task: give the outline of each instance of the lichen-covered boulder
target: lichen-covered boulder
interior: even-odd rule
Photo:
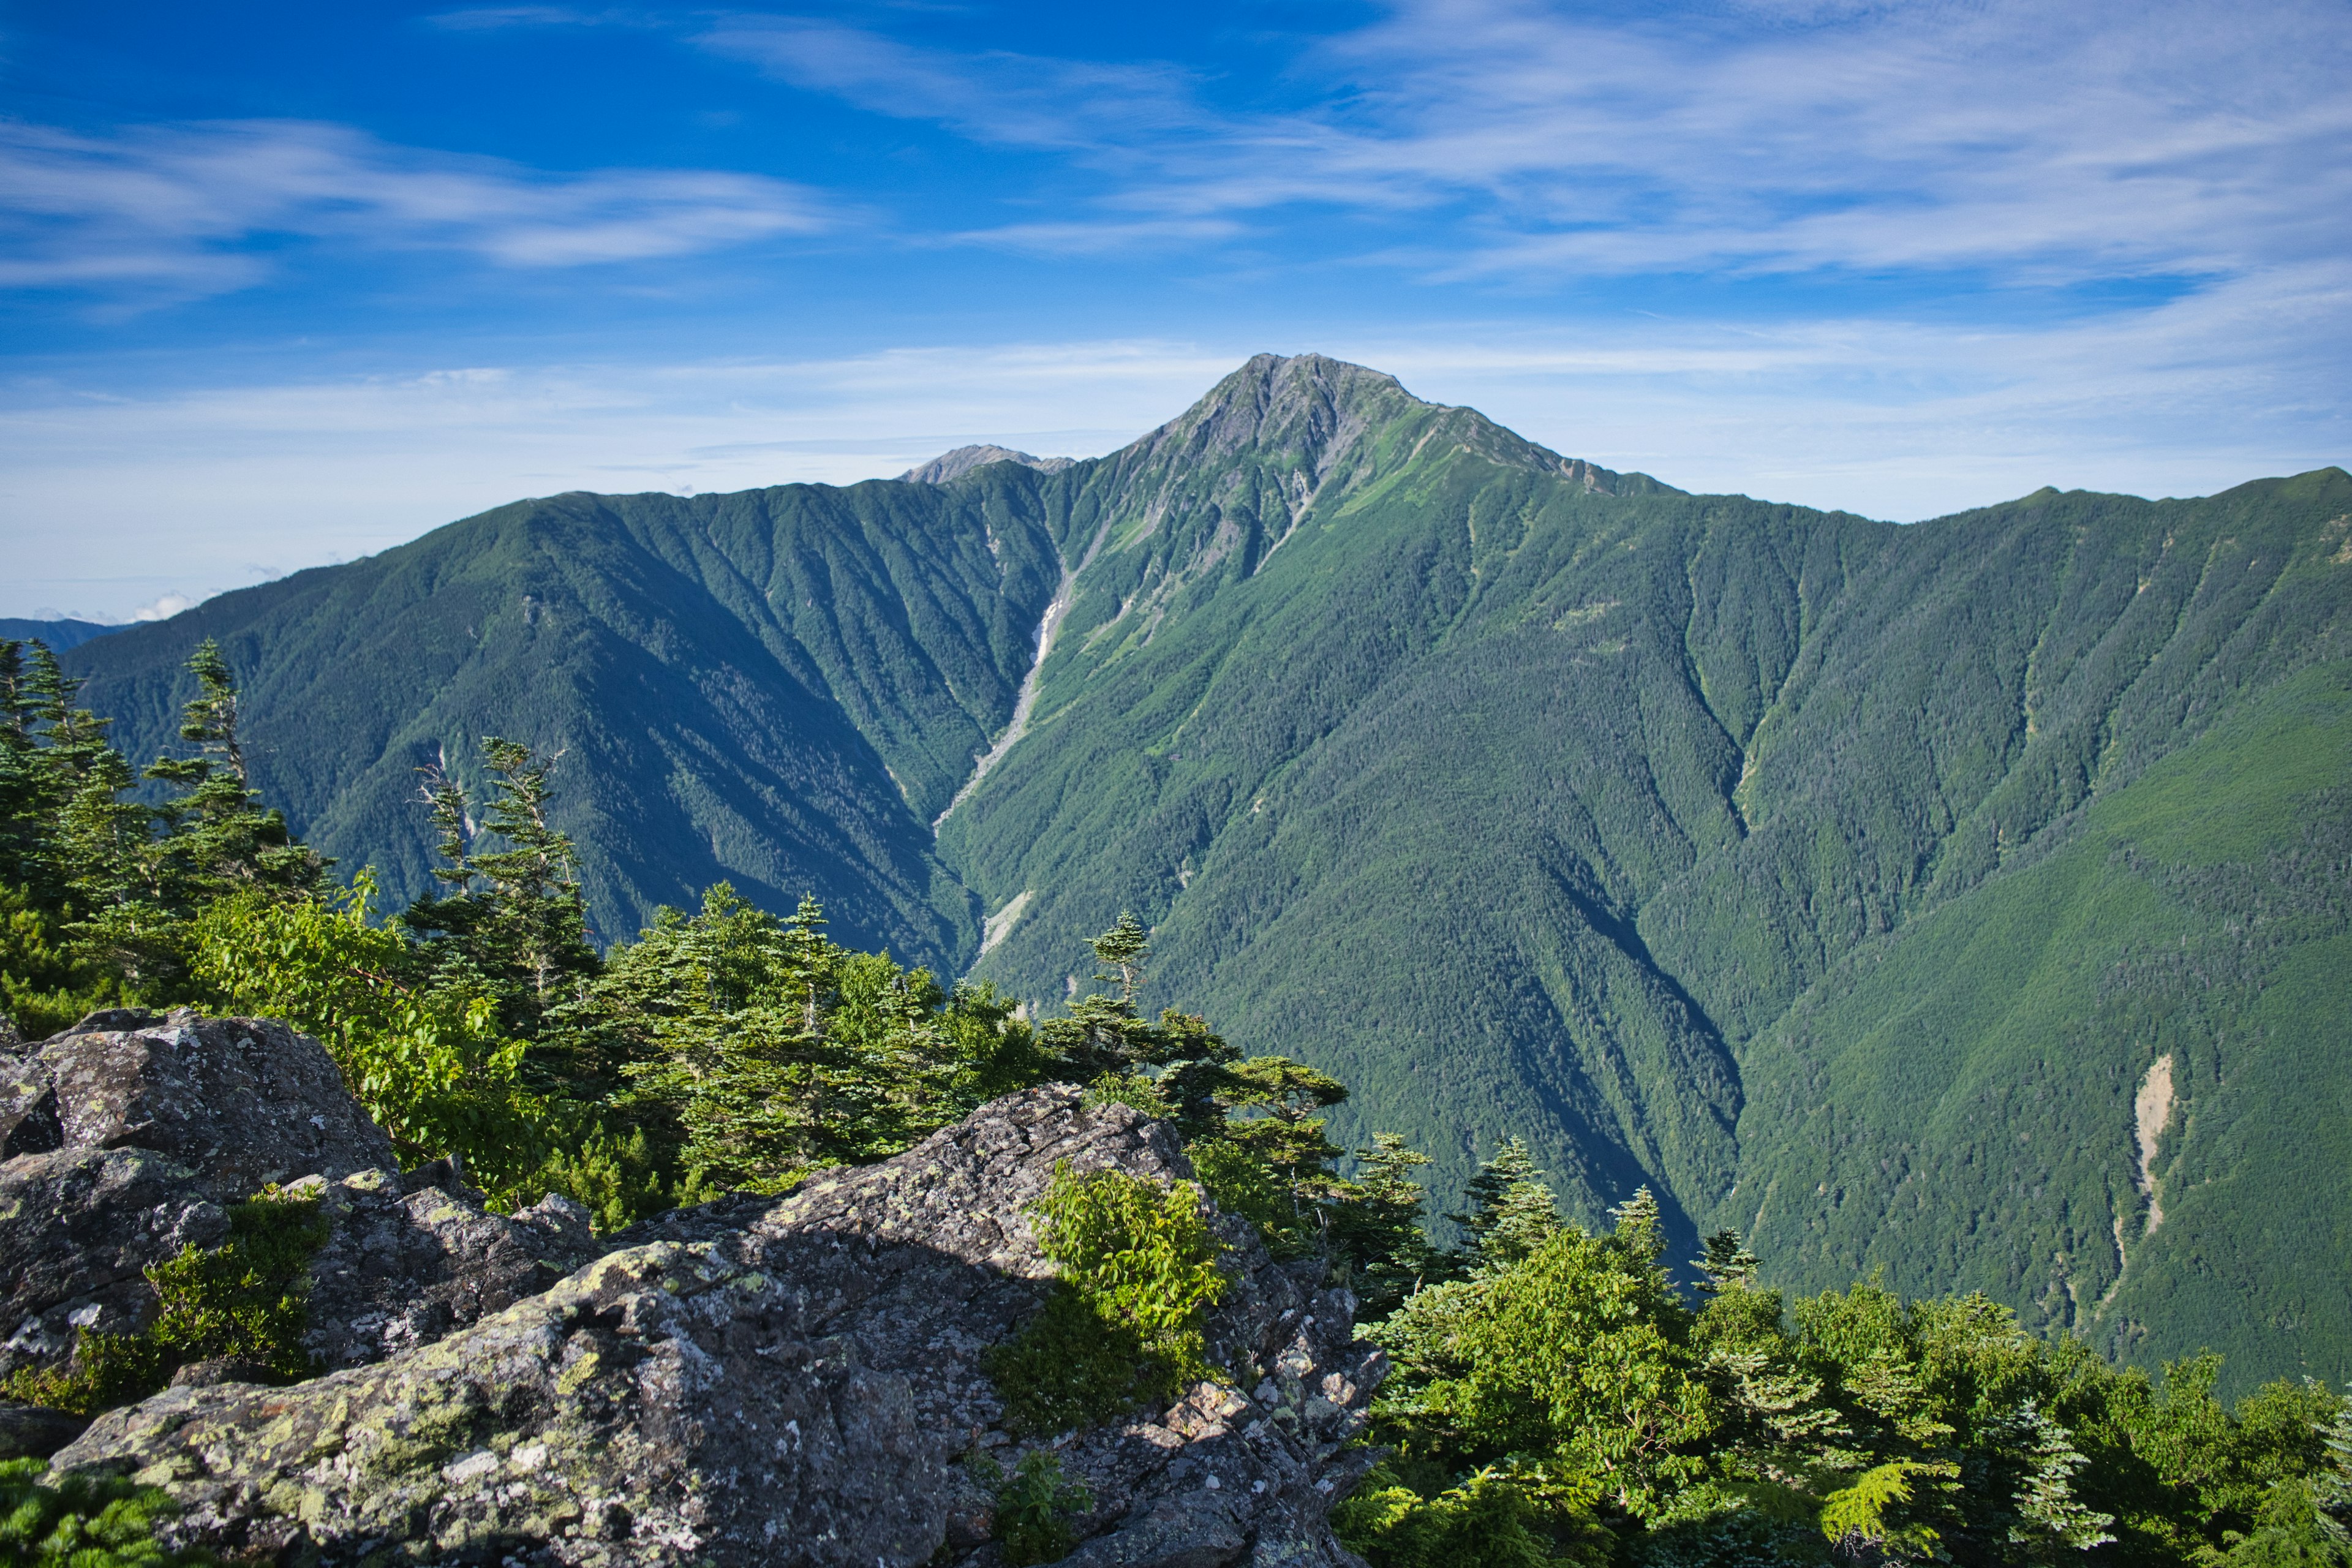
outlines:
[[[0,1159],[52,1151],[63,1146],[63,1133],[58,1114],[55,1087],[49,1074],[37,1063],[15,1055],[0,1054]]]
[[[80,1328],[126,1333],[142,1327],[152,1313],[157,1297],[142,1270],[189,1246],[215,1246],[227,1234],[227,1217],[188,1169],[147,1150],[73,1148],[19,1156],[0,1163],[0,1377],[31,1366],[57,1366],[69,1356]]]
[[[314,1563],[803,1564],[866,1568],[992,1562],[990,1495],[965,1459],[989,1452],[1009,1468],[1030,1441],[1008,1435],[981,1358],[1029,1319],[1050,1287],[1027,1215],[1062,1163],[1168,1180],[1190,1171],[1167,1127],[1122,1106],[1088,1107],[1076,1091],[1050,1087],[1007,1098],[882,1165],[832,1173],[780,1200],[738,1198],[665,1218],[549,1289],[427,1346],[291,1388],[180,1387],[100,1419],[54,1460],[60,1469],[103,1467],[164,1487],[184,1505],[174,1537],[247,1560]],[[1233,1285],[1210,1337],[1232,1380],[1196,1385],[1177,1406],[1060,1439],[1063,1470],[1092,1493],[1074,1563],[1196,1568],[1347,1563],[1324,1519],[1363,1463],[1347,1447],[1383,1363],[1352,1337],[1346,1293],[1316,1290],[1313,1268],[1277,1264],[1230,1221]]]
[[[116,1010],[96,1014],[22,1058],[0,1058],[0,1377],[27,1366],[57,1367],[70,1358],[80,1329],[134,1333],[152,1321],[159,1300],[144,1271],[190,1246],[218,1246],[229,1231],[226,1207],[272,1183],[320,1198],[330,1233],[313,1265],[308,1347],[329,1369],[371,1362],[425,1344],[542,1290],[604,1251],[579,1206],[557,1196],[513,1217],[492,1215],[446,1160],[403,1180],[387,1138],[347,1091],[320,1043],[275,1022]]]
[[[425,1344],[541,1292],[607,1249],[593,1236],[584,1209],[558,1194],[512,1217],[490,1213],[469,1188],[407,1184],[393,1170],[357,1172],[333,1182],[311,1176],[288,1189],[297,1195],[316,1194],[331,1229],[313,1262],[305,1346],[329,1370],[373,1363]]]
[[[316,1173],[334,1179],[355,1171],[397,1165],[391,1142],[346,1089],[339,1070],[320,1042],[271,1019],[205,1018],[184,1009],[164,1018],[127,1009],[97,1014],[42,1045],[24,1064],[28,1080],[13,1091],[19,1098],[43,1080],[50,1087],[61,1148],[150,1150],[189,1169],[216,1203],[241,1200],[268,1184]]]

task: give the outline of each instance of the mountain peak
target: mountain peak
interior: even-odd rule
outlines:
[[[1227,458],[1245,450],[1289,454],[1312,487],[1318,487],[1345,460],[1363,449],[1367,437],[1409,421],[1433,422],[1448,441],[1506,465],[1568,478],[1591,489],[1612,490],[1619,476],[1528,441],[1470,408],[1431,402],[1410,394],[1392,374],[1318,353],[1283,356],[1268,353],[1255,355],[1221,381],[1184,414],[1136,441],[1120,455],[1144,460],[1181,457],[1185,461]]]
[[[980,467],[1009,460],[1049,474],[1069,467],[1076,460],[1066,457],[1043,458],[993,444],[977,444],[956,447],[898,476],[899,480],[936,484],[945,484]]]

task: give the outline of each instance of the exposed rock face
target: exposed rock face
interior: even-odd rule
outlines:
[[[116,1010],[95,1015],[23,1058],[0,1060],[0,1374],[66,1362],[82,1328],[131,1333],[151,1322],[158,1300],[143,1271],[190,1246],[216,1247],[228,1233],[225,1205],[247,1197],[268,1181],[318,1191],[333,1230],[314,1264],[309,1346],[331,1368],[373,1362],[428,1342],[543,1289],[601,1251],[578,1207],[558,1197],[514,1217],[488,1214],[443,1162],[427,1168],[440,1186],[399,1176],[389,1140],[348,1094],[323,1047],[272,1020],[201,1019]]]
[[[114,1011],[98,1014],[40,1047],[24,1066],[52,1087],[62,1148],[142,1148],[192,1169],[216,1202],[243,1199],[266,1184],[315,1173],[335,1178],[363,1168],[398,1168],[391,1142],[346,1090],[335,1064],[318,1042],[270,1019],[202,1019],[184,1011],[161,1021],[149,1014]]]
[[[227,1231],[227,1217],[187,1169],[148,1151],[133,1149],[68,1149],[19,1156],[0,1166],[0,1376],[30,1365],[51,1366],[68,1358],[80,1328],[123,1333],[140,1328],[152,1317],[157,1296],[142,1271],[189,1245],[216,1246]]]
[[[1026,1219],[1059,1162],[1164,1179],[1190,1173],[1167,1129],[1122,1106],[1089,1108],[1075,1090],[1044,1088],[997,1102],[889,1163],[821,1178],[783,1200],[728,1199],[614,1238],[618,1248],[538,1294],[428,1344],[286,1390],[233,1384],[175,1388],[99,1421],[55,1461],[134,1472],[185,1502],[178,1536],[247,1560],[327,1564],[371,1562],[908,1565],[940,1561],[992,1564],[990,1496],[959,1460],[978,1449],[1013,1464],[1024,1446],[1000,1429],[1001,1405],[979,1362],[1043,1302],[1049,1276]],[[1385,1365],[1378,1352],[1352,1341],[1349,1296],[1316,1289],[1311,1268],[1275,1264],[1239,1223],[1227,1221],[1234,1283],[1212,1325],[1212,1350],[1234,1382],[1199,1384],[1178,1407],[1068,1437],[1061,1463],[1094,1497],[1072,1564],[1342,1564],[1324,1516],[1363,1463],[1343,1447]],[[338,1234],[397,1220],[347,1180],[344,1201],[378,1217]],[[559,1217],[527,1228],[560,1237]]]
[[[432,1342],[544,1290],[604,1250],[591,1233],[585,1210],[558,1195],[512,1218],[484,1211],[478,1194],[461,1187],[421,1185],[404,1193],[397,1172],[369,1169],[333,1182],[305,1180],[291,1190],[318,1193],[333,1231],[313,1263],[307,1346],[330,1370],[376,1362]]]
[[[900,481],[945,484],[980,467],[997,462],[1011,461],[1049,474],[1072,467],[1076,460],[1066,457],[1041,458],[993,444],[979,444],[954,448],[898,476]]]

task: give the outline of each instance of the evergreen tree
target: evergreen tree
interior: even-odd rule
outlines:
[[[409,929],[433,939],[436,963],[446,974],[467,972],[496,993],[508,1027],[534,1034],[550,1011],[601,969],[601,959],[588,939],[586,905],[572,840],[551,823],[551,773],[559,757],[541,758],[521,743],[491,735],[483,743],[495,781],[478,831],[464,788],[437,765],[421,771],[443,861],[435,875],[456,890],[441,898],[421,898],[401,917]]]
[[[1504,1267],[1527,1256],[1561,1228],[1557,1201],[1523,1140],[1515,1134],[1506,1138],[1465,1186],[1465,1210],[1446,1216],[1463,1228],[1468,1244],[1461,1260],[1473,1267]]]
[[[1093,992],[1070,1005],[1068,1017],[1048,1022],[1039,1032],[1045,1044],[1057,1058],[1060,1070],[1076,1081],[1090,1082],[1098,1078],[1129,1076],[1165,1057],[1165,1035],[1142,1017],[1136,1000],[1142,984],[1149,954],[1147,932],[1133,913],[1123,910],[1115,925],[1088,942],[1100,965],[1094,981],[1113,984],[1116,993]]]
[[[1438,1256],[1423,1227],[1426,1190],[1412,1173],[1432,1163],[1430,1156],[1407,1147],[1399,1134],[1375,1133],[1372,1146],[1353,1151],[1359,1172],[1330,1212],[1329,1231],[1333,1252],[1349,1265],[1349,1281],[1359,1297],[1359,1317],[1367,1321],[1385,1317],[1437,1272]]]
[[[1753,1288],[1760,1264],[1757,1258],[1745,1245],[1738,1230],[1727,1227],[1704,1239],[1702,1257],[1691,1264],[1702,1277],[1696,1288],[1702,1295],[1717,1295],[1726,1290]]]
[[[164,833],[153,851],[152,881],[157,900],[175,914],[191,915],[206,901],[248,888],[265,888],[290,897],[315,894],[330,863],[294,837],[278,808],[264,809],[251,784],[239,731],[238,694],[234,676],[215,641],[206,638],[186,666],[199,681],[199,693],[185,705],[179,736],[201,748],[194,757],[159,759],[144,769],[145,777],[179,785],[182,792],[155,810]]]

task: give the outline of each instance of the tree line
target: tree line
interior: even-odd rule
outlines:
[[[520,742],[488,737],[480,797],[439,767],[423,772],[420,817],[437,837],[439,890],[388,915],[366,870],[342,882],[252,790],[238,738],[236,681],[211,642],[190,661],[199,689],[180,729],[190,752],[133,769],[46,647],[0,641],[0,1012],[36,1039],[103,1005],[144,1005],[278,1016],[320,1038],[410,1165],[451,1156],[499,1208],[562,1192],[588,1205],[600,1230],[730,1191],[786,1192],[814,1169],[886,1158],[1002,1093],[1058,1080],[1170,1120],[1219,1208],[1245,1217],[1277,1255],[1320,1257],[1359,1296],[1360,1321],[1393,1362],[1367,1433],[1382,1459],[1335,1521],[1376,1568],[1521,1568],[1534,1564],[1810,1563],[2352,1564],[2352,1415],[2317,1382],[2272,1384],[2228,1409],[2213,1394],[2216,1357],[2170,1363],[2159,1378],[2106,1363],[2076,1341],[2039,1339],[1980,1293],[1905,1301],[1875,1279],[1790,1303],[1732,1231],[1708,1239],[1687,1296],[1670,1273],[1655,1200],[1637,1192],[1596,1235],[1566,1219],[1521,1142],[1501,1143],[1451,1214],[1433,1219],[1415,1170],[1428,1160],[1389,1134],[1350,1152],[1329,1142],[1324,1115],[1347,1088],[1301,1061],[1243,1053],[1194,1015],[1143,1007],[1149,934],[1131,915],[1092,941],[1097,990],[1038,1021],[989,985],[954,983],[833,942],[813,900],[786,918],[750,906],[723,883],[603,953],[592,942],[572,842],[551,820],[552,763]]]

